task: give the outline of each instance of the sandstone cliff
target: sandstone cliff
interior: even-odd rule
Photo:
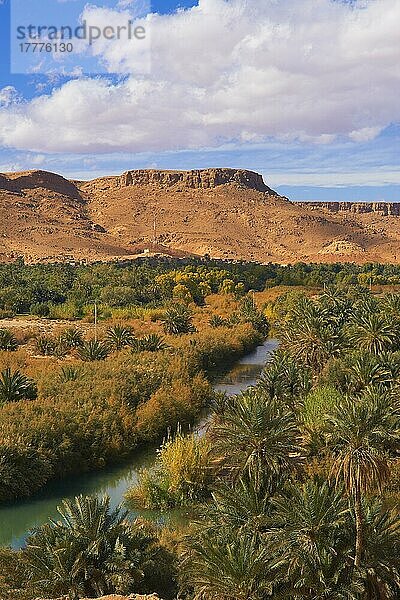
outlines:
[[[59,175],[40,170],[0,174],[0,260],[14,260],[22,255],[28,262],[40,261],[105,260],[134,257],[144,251],[180,256],[208,254],[215,258],[254,260],[261,262],[293,263],[298,261],[313,262],[353,261],[358,262],[381,261],[400,262],[399,205],[380,203],[293,203],[268,187],[260,174],[241,169],[212,168],[186,171],[131,170],[121,175],[98,178],[90,181],[70,181]]]
[[[377,213],[384,216],[400,216],[400,203],[374,202],[369,203],[367,202],[298,202],[299,205],[305,208],[310,208],[314,210],[326,210],[334,213],[347,212],[358,214],[373,213]]]

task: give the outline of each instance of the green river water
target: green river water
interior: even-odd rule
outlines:
[[[6,505],[0,506],[0,546],[11,546],[19,549],[23,544],[29,530],[44,523],[50,518],[57,518],[57,509],[63,498],[72,498],[77,495],[82,494],[89,495],[94,494],[110,496],[112,505],[115,506],[121,502],[124,493],[137,479],[138,473],[141,468],[152,465],[155,457],[155,448],[147,448],[143,451],[137,452],[125,463],[110,467],[103,470],[84,474],[50,482],[36,497]],[[236,394],[255,383],[271,353],[276,349],[278,343],[274,340],[267,340],[264,344],[242,359],[227,373],[216,381],[214,389],[231,394]],[[162,520],[162,515],[147,513],[147,517]],[[199,426],[200,428],[206,424],[206,417]]]

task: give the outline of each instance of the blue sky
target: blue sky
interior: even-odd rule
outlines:
[[[339,0],[301,0],[287,0],[278,4],[273,0],[207,0],[193,1],[153,0],[150,12],[159,14],[146,23],[151,32],[152,63],[150,72],[136,72],[137,60],[124,45],[101,46],[92,58],[100,67],[97,74],[51,75],[18,75],[10,73],[10,3],[22,0],[7,0],[0,5],[0,171],[42,168],[78,178],[88,178],[135,168],[202,168],[218,166],[248,168],[262,173],[267,183],[290,198],[301,200],[373,200],[400,201],[400,112],[398,105],[400,78],[395,56],[399,56],[400,44],[394,23],[399,22],[400,4],[398,0],[357,0],[351,9]],[[59,13],[62,22],[75,22],[87,3],[81,0],[23,0],[24,11],[38,20]],[[107,23],[107,17],[133,7],[123,0],[92,0],[92,13],[99,23]],[[82,55],[73,57],[74,67],[86,67]]]

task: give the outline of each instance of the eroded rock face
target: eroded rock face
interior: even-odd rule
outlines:
[[[184,171],[137,170],[125,172],[120,178],[120,183],[122,187],[136,185],[159,185],[163,187],[171,187],[176,185],[180,185],[184,188],[201,189],[211,189],[223,185],[233,183],[251,189],[276,195],[276,193],[266,186],[261,175],[247,170],[217,168],[219,169],[211,169]]]
[[[318,210],[323,209],[336,213],[343,212],[349,212],[357,214],[370,213],[377,213],[384,216],[400,216],[400,203],[372,202],[373,203],[361,202],[298,202],[299,205],[305,207]]]
[[[45,189],[76,200],[81,200],[81,196],[75,184],[66,179],[60,175],[42,170],[33,170],[29,171],[16,173],[9,173],[0,174],[0,189],[19,194],[23,194],[24,190],[28,190]]]

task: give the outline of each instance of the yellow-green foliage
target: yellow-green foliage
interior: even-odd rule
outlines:
[[[190,383],[176,379],[172,381],[170,385],[163,385],[154,393],[148,401],[140,406],[137,411],[137,418],[136,429],[141,440],[149,440],[154,439],[154,431],[164,431],[168,428],[176,427],[179,422],[190,424],[198,417],[202,409],[212,396],[212,389],[205,377],[201,374],[196,374]]]
[[[83,363],[71,358],[62,362],[53,357],[33,358],[24,350],[0,353],[0,369],[7,367],[19,370],[35,380],[38,386],[38,400],[23,401],[0,408],[0,501],[28,495],[39,489],[51,478],[79,471],[97,468],[108,462],[119,460],[141,444],[160,439],[169,428],[175,429],[179,423],[191,424],[197,419],[206,403],[211,399],[213,392],[206,375],[215,367],[224,368],[233,360],[254,347],[260,338],[249,325],[242,325],[226,331],[217,331],[207,328],[194,335],[184,336],[177,341],[171,337],[167,339],[169,348],[159,352],[141,352],[133,354],[127,349],[110,355],[106,361]],[[65,366],[75,368],[77,374],[70,381],[65,375]]]
[[[319,387],[310,392],[305,398],[301,413],[301,417],[303,422],[308,429],[314,431],[322,429],[326,420],[327,414],[332,411],[341,398],[341,394],[332,386],[322,386],[324,387]]]
[[[221,364],[228,366],[243,355],[247,353],[258,344],[262,342],[262,336],[259,335],[250,324],[240,324],[233,330],[224,326],[218,329],[214,329],[208,326],[197,335],[192,337],[192,341],[185,353],[188,363],[189,373],[199,369],[212,372],[215,368],[220,368]]]
[[[209,441],[205,438],[200,438],[194,434],[184,436],[179,429],[177,434],[164,442],[159,451],[155,467],[150,470],[143,470],[140,476],[138,484],[127,492],[126,499],[132,506],[150,509],[181,506],[202,500],[209,494],[209,490],[212,480],[212,473],[210,465],[210,455],[211,447]]]

